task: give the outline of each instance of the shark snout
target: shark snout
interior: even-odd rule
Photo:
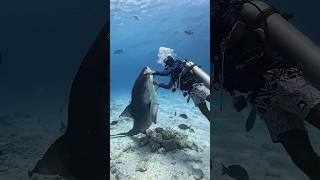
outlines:
[[[151,71],[151,68],[147,66],[145,66],[144,69],[144,71]]]
[[[146,66],[145,66],[143,70],[143,74],[144,74],[147,75],[145,74],[149,75],[153,72],[150,67]]]

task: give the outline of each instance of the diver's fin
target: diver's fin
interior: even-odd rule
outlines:
[[[151,114],[151,119],[156,125],[157,115],[159,104],[155,103],[154,102]]]
[[[246,121],[246,131],[249,132],[254,126],[256,118],[256,110],[253,106],[251,110],[251,111]]]
[[[119,117],[127,117],[132,118],[131,111],[131,104],[129,104],[120,115]]]

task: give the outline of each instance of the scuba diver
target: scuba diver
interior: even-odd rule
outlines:
[[[287,21],[286,15],[280,13],[272,7],[261,1],[229,0],[215,0],[213,3],[212,15],[213,29],[213,47],[214,81],[213,83],[216,90],[225,90],[230,93],[232,97],[240,97],[234,95],[238,92],[247,94],[248,98],[234,98],[234,100],[244,99],[251,103],[253,108],[265,122],[274,143],[280,143],[289,155],[296,166],[300,168],[310,179],[315,180],[320,179],[320,158],[311,145],[304,121],[308,122],[319,129],[320,127],[320,92],[312,82],[317,77],[316,82],[319,82],[320,52],[317,46]],[[238,111],[241,111],[246,105],[246,101],[241,101],[242,103],[234,102]]]
[[[190,97],[196,106],[200,109],[201,113],[210,121],[210,111],[206,105],[206,101],[210,101],[210,91],[208,87],[210,84],[210,79],[208,75],[204,72],[195,64],[187,60],[183,61],[179,60],[174,60],[173,56],[168,56],[162,61],[165,66],[165,71],[156,71],[148,72],[148,74],[156,75],[161,76],[171,76],[170,80],[168,84],[160,83],[155,83],[160,87],[167,89],[171,89],[174,93],[178,88],[182,91],[184,96],[189,95],[187,102],[189,102]]]

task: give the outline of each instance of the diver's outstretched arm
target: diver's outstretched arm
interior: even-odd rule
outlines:
[[[158,86],[163,88],[166,89],[171,89],[173,85],[171,82],[169,84],[159,83]]]
[[[166,70],[162,71],[155,71],[151,74],[153,75],[162,76],[169,76],[171,72],[170,70]]]

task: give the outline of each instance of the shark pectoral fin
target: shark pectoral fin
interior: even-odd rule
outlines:
[[[131,104],[129,104],[120,115],[119,117],[126,117],[133,118],[131,112]]]
[[[154,102],[151,114],[151,119],[156,125],[157,115],[159,104],[155,103]]]

